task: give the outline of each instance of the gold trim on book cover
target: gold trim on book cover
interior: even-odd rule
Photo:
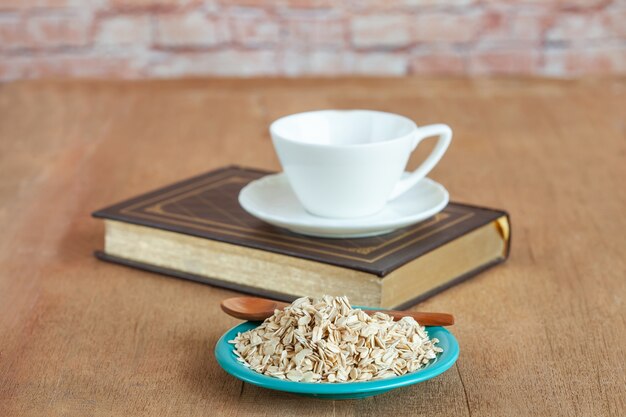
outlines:
[[[170,198],[148,207],[144,208],[145,212],[157,214],[183,220],[191,220],[212,225],[217,225],[235,230],[246,231],[251,231],[246,227],[237,226],[234,224],[222,223],[195,216],[191,213],[186,216],[178,213],[168,212],[163,209],[163,205],[174,204],[183,199],[193,196],[197,196],[202,192],[233,182],[246,183],[250,181],[247,178],[231,177],[215,183],[212,183]],[[366,255],[376,250],[380,249],[406,237],[410,234],[435,224],[449,217],[449,213],[437,213],[432,220],[422,223],[416,228],[399,235],[391,239],[383,241],[381,245],[357,248],[348,248],[324,242],[315,242],[315,245],[334,249],[360,253]],[[205,203],[210,204],[212,208],[224,214],[235,223],[239,222],[231,214],[216,206],[209,201],[202,199]],[[281,236],[281,239],[291,240],[296,242],[311,243],[310,239],[306,239],[290,236]],[[254,233],[274,237],[275,233],[254,230]],[[178,206],[180,209],[184,206]]]
[[[186,216],[176,213],[164,211],[162,207],[168,204],[174,204],[181,200],[192,196],[196,196],[200,193],[232,182],[248,183],[250,178],[236,176],[228,178],[222,178],[208,184],[189,184],[185,187],[137,203],[121,210],[122,213],[140,215],[145,212],[152,213],[183,220],[190,220],[206,224],[219,226],[231,229],[251,232],[250,228],[238,226],[231,224],[219,222],[195,216],[190,213]],[[422,223],[417,227],[395,237],[384,241],[379,246],[373,246],[357,248],[345,248],[347,247],[321,242],[314,242],[315,245],[334,249],[360,253],[366,255],[376,250],[380,249],[406,237],[411,234],[424,228],[435,224],[449,217],[448,213],[443,212],[433,216],[433,220]],[[291,236],[281,235],[281,239],[312,244],[311,240]],[[161,201],[159,199],[165,197],[174,192],[189,188],[190,185],[196,185],[198,187]],[[253,230],[255,234],[261,234],[272,237],[276,234],[257,230]],[[143,212],[132,211],[135,209],[159,201],[159,202],[150,206],[143,208]],[[448,211],[454,212],[453,208],[447,208]],[[212,229],[207,229],[210,231],[216,231]],[[233,219],[236,224],[237,219]],[[220,209],[214,206],[212,208]],[[229,213],[227,217],[231,218]],[[211,180],[215,178],[207,178]]]
[[[377,246],[373,246],[354,248],[348,248],[327,243],[321,242],[315,242],[315,245],[328,248],[358,253],[366,255],[376,250],[378,250],[394,242],[402,239],[415,232],[438,223],[443,219],[447,219],[450,215],[446,213],[440,213],[434,216],[432,220],[421,223],[419,227],[399,235]],[[172,217],[175,219],[192,219],[197,222],[222,226],[235,230],[246,231],[250,232],[250,228],[241,227],[217,222],[202,218],[194,217],[189,217],[176,213],[172,213],[166,212],[161,209],[155,209],[148,207],[145,211],[155,214]],[[282,239],[298,242],[311,243],[309,240],[301,239],[291,236],[281,236]],[[275,237],[274,233],[255,230],[255,235],[261,234],[266,236]]]
[[[135,216],[146,219],[169,223],[175,225],[196,228],[206,231],[260,241],[277,245],[288,246],[284,243],[276,240],[277,234],[198,217],[188,211],[188,215],[164,211],[163,206],[175,204],[184,199],[230,183],[248,183],[257,176],[246,177],[240,175],[241,171],[233,175],[233,171],[225,171],[208,177],[202,177],[197,181],[138,202],[120,209],[120,213]],[[464,212],[453,207],[446,207],[444,211],[434,216],[432,220],[423,222],[393,238],[382,241],[380,245],[361,247],[349,248],[324,242],[313,242],[309,239],[285,235],[279,235],[280,239],[294,242],[292,246],[303,250],[369,263],[373,263],[399,250],[472,217],[474,212]],[[432,230],[372,258],[367,256],[372,253],[400,240],[404,239],[426,228],[450,219],[450,213],[463,215]],[[226,213],[220,208],[213,205],[213,209],[219,211],[235,222],[230,213]],[[353,254],[341,254],[336,251],[347,251]],[[306,247],[296,243],[307,243]],[[178,205],[177,207],[184,210],[184,206]],[[312,244],[322,248],[311,247]],[[328,248],[333,251],[321,249]],[[353,256],[356,254],[364,256]]]

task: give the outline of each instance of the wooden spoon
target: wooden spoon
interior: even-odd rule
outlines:
[[[253,297],[235,297],[222,300],[221,305],[222,310],[229,315],[243,320],[254,321],[261,321],[273,315],[275,309],[282,309],[290,304],[272,300]],[[396,320],[406,317],[413,317],[420,325],[427,326],[449,326],[454,324],[454,319],[453,315],[445,313],[411,312],[407,311],[385,310],[362,310],[369,314],[380,312],[390,315]]]

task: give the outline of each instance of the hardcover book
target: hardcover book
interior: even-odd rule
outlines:
[[[238,204],[238,193],[247,183],[270,173],[264,171],[231,166],[176,183],[97,211],[92,215],[105,221],[104,250],[95,252],[98,258],[120,264],[267,297],[288,301],[307,295],[347,295],[355,305],[389,308],[405,308],[468,278],[489,267],[504,261],[508,256],[510,244],[510,222],[507,212],[451,202],[442,212],[427,220],[382,236],[348,239],[328,239],[303,236],[267,224],[247,214]]]

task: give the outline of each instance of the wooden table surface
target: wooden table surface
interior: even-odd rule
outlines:
[[[111,416],[158,415],[205,416],[220,415],[315,416],[414,415],[443,416],[626,416],[626,79],[567,81],[527,80],[358,79],[306,80],[195,80],[164,82],[22,82],[0,85],[0,416]],[[267,132],[268,123],[281,115],[316,108],[370,108],[402,113],[422,124],[445,121],[456,133],[449,152],[431,175],[446,186],[454,200],[507,209],[513,224],[512,254],[508,262],[420,304],[415,309],[451,311],[458,317],[453,329],[462,349],[456,367],[430,381],[365,400],[329,401],[303,398],[246,385],[226,374],[216,363],[212,351],[218,337],[238,321],[225,316],[218,307],[219,300],[237,293],[96,261],[91,252],[103,244],[103,224],[89,216],[93,210],[158,186],[228,164],[279,169]],[[411,168],[418,163],[419,154],[410,161]]]

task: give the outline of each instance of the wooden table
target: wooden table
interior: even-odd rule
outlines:
[[[571,81],[526,80],[307,79],[303,80],[197,80],[166,82],[23,82],[0,85],[0,416],[268,415],[333,416],[393,415],[464,416],[626,416],[626,79]],[[266,131],[270,121],[285,114],[316,108],[372,108],[406,114],[421,123],[446,122],[456,131],[452,147],[432,176],[446,186],[454,200],[508,209],[514,226],[511,260],[414,308],[455,312],[459,322],[452,329],[462,346],[457,366],[434,380],[377,397],[358,401],[323,401],[265,390],[237,381],[218,368],[211,351],[219,335],[238,322],[222,314],[217,303],[233,292],[99,262],[91,254],[103,241],[103,225],[89,216],[94,209],[172,181],[232,163],[269,169],[279,169]]]

